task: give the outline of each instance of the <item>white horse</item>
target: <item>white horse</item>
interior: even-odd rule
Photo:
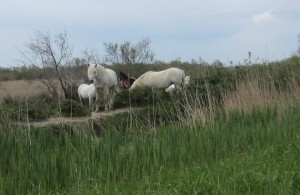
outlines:
[[[118,84],[117,77],[116,73],[112,70],[104,67],[98,64],[90,64],[88,70],[88,76],[89,80],[93,80],[93,84],[95,85],[96,91],[96,102],[99,102],[100,99],[100,91],[103,90],[103,96],[105,104],[105,111],[107,111],[111,109],[113,109],[114,98],[117,85]],[[100,111],[99,110],[99,103],[96,106],[96,112]]]
[[[130,91],[138,87],[148,87],[157,90],[163,90],[174,84],[176,90],[177,89],[181,89],[185,86],[184,85],[185,74],[183,70],[176,68],[170,68],[165,70],[157,72],[151,71],[149,71],[140,76],[132,85],[130,89]]]
[[[165,89],[165,92],[171,93],[172,92],[175,90],[175,86],[173,83],[172,85]],[[189,84],[190,80],[190,76],[186,76],[184,80],[184,86],[190,85]]]
[[[81,84],[78,88],[78,95],[82,106],[82,99],[87,99],[88,97],[89,101],[89,107],[92,108],[93,104],[93,100],[96,96],[96,90],[94,84],[89,84],[91,85],[85,84]]]

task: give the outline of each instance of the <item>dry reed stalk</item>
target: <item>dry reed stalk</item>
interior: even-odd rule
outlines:
[[[183,98],[183,103],[179,104],[180,103],[174,103],[174,106],[178,108],[175,110],[180,110],[180,108],[184,108],[184,112],[178,112],[177,115],[180,124],[184,124],[193,127],[200,124],[205,124],[209,122],[213,122],[214,118],[214,111],[216,106],[214,102],[212,97],[208,105],[196,94],[189,93],[189,94],[184,93]]]
[[[297,83],[292,81],[288,84],[286,88],[281,88],[280,90],[276,89],[275,85],[272,78],[270,82],[266,83],[263,82],[253,76],[254,77],[249,77],[246,81],[238,83],[237,86],[236,91],[229,93],[224,93],[222,97],[224,107],[227,113],[234,110],[239,110],[248,112],[256,108],[265,108],[271,106],[276,106],[278,117],[281,118],[295,101],[295,100],[299,102],[300,98],[300,87]]]
[[[295,80],[291,79],[285,87],[280,86],[276,88],[274,79],[270,72],[267,79],[259,76],[259,72],[254,70],[254,71],[248,73],[246,81],[236,81],[236,91],[224,92],[221,97],[223,106],[228,116],[228,113],[235,110],[247,112],[251,112],[255,108],[266,108],[272,106],[276,107],[277,115],[279,119],[284,117],[291,105],[296,102],[300,103],[300,86]],[[183,113],[178,112],[179,118],[181,123],[193,126],[197,124],[204,124],[209,123],[213,125],[216,114],[216,111],[219,105],[215,99],[211,94],[208,85],[206,86],[208,102],[204,103],[196,94],[185,94],[185,100],[182,106],[184,109]]]

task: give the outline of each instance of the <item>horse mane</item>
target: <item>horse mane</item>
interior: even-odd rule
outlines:
[[[128,77],[124,72],[120,72],[119,76],[120,74],[120,79],[128,79]]]
[[[129,78],[130,83],[130,87],[133,83],[133,81],[134,83],[136,79],[132,77]]]

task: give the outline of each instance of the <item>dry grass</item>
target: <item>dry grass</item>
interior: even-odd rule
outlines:
[[[237,110],[249,112],[254,108],[265,108],[271,106],[276,106],[279,118],[280,116],[281,118],[295,101],[300,101],[300,86],[296,84],[296,82],[291,81],[287,87],[281,90],[277,90],[273,84],[274,82],[267,83],[263,83],[258,79],[254,76],[241,83],[237,84],[237,90],[231,93],[223,94],[223,104],[226,111],[229,112],[233,110]]]
[[[23,100],[22,99],[39,96],[39,95],[44,94],[48,94],[48,91],[45,85],[41,82],[37,80],[13,80],[9,81],[6,81],[0,82],[0,104],[4,103],[5,98],[10,98],[18,100],[19,99]],[[63,93],[61,89],[60,91],[60,86],[58,81],[56,81],[55,84],[57,86],[58,92],[61,97],[63,97]]]
[[[284,117],[290,107],[296,102],[300,103],[300,86],[292,78],[285,87],[279,86],[280,90],[276,89],[274,80],[271,76],[268,82],[263,82],[257,73],[250,72],[246,80],[242,81],[236,81],[236,90],[230,92],[226,91],[222,94],[222,101],[221,103],[227,114],[235,110],[246,112],[251,112],[254,108],[261,109],[276,106],[277,115],[279,119]],[[206,103],[197,96],[197,94],[187,94],[183,106],[186,112],[177,114],[183,124],[188,124],[192,126],[199,124],[203,124],[208,123],[213,124],[216,116],[216,111],[218,107],[217,101],[211,96],[209,88],[206,87],[207,90],[208,102]]]
[[[281,94],[272,87],[268,89],[267,86],[261,86],[261,84],[259,80],[254,78],[252,78],[238,84],[237,85],[237,90],[231,93],[225,94],[223,95],[224,107],[228,110],[230,110],[241,109],[245,111],[250,111],[254,107],[265,107],[273,104],[278,101],[278,97],[279,98]]]
[[[0,104],[3,103],[4,99],[7,98],[19,99],[23,99],[27,97],[32,97],[37,96],[43,93],[45,93],[48,91],[47,90],[43,84],[38,81],[16,80],[12,80],[14,81],[8,81],[0,82]]]

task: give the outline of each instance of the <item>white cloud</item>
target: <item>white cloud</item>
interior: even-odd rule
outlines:
[[[265,11],[265,12],[255,15],[252,17],[252,21],[255,23],[262,23],[272,21],[275,19],[275,15],[271,12],[273,11]]]

